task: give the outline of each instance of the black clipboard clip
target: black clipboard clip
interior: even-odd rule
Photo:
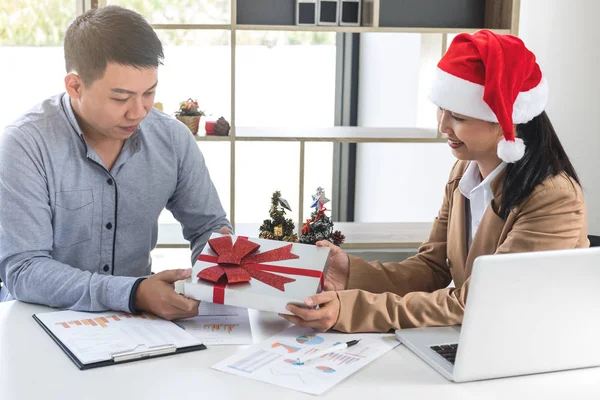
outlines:
[[[111,355],[113,362],[117,363],[122,362],[133,360],[153,357],[167,354],[176,353],[177,347],[173,344],[168,344],[156,346],[147,346],[142,344],[131,350],[113,353]]]

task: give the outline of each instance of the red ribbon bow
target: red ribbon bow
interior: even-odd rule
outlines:
[[[313,219],[307,219],[305,224],[302,228],[302,232],[305,234],[310,234],[310,224],[317,221],[318,219],[322,217],[327,210],[324,206],[322,208]]]
[[[213,302],[223,304],[224,300],[224,290],[227,283],[249,282],[252,278],[285,292],[284,284],[295,281],[295,279],[286,277],[271,273],[276,272],[302,276],[316,277],[320,279],[322,284],[323,276],[321,271],[272,265],[265,265],[260,263],[300,258],[295,254],[291,253],[292,244],[261,253],[255,254],[261,245],[250,241],[245,237],[238,237],[234,245],[230,235],[208,240],[209,247],[219,256],[201,254],[198,259],[207,262],[215,262],[219,264],[204,269],[197,274],[198,278],[210,281],[215,283]]]

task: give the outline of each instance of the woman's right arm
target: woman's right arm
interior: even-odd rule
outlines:
[[[368,262],[358,257],[349,256],[349,271],[346,289],[361,289],[373,293],[379,293],[390,292],[403,296],[408,293],[418,291],[431,292],[448,286],[452,279],[451,274],[446,262],[447,229],[449,209],[449,200],[453,193],[448,193],[453,186],[449,184],[446,187],[443,203],[435,220],[428,238],[420,247],[416,255],[401,262],[392,262],[382,263],[377,261]]]

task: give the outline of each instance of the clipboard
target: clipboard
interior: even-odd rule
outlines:
[[[137,361],[146,359],[162,357],[170,355],[186,353],[195,351],[206,350],[205,344],[196,344],[183,347],[178,347],[172,343],[163,344],[155,346],[149,346],[145,344],[139,344],[133,349],[119,351],[108,353],[105,360],[90,362],[83,362],[44,322],[37,314],[33,314],[32,317],[63,351],[80,370],[84,370],[113,365]],[[179,329],[174,323],[167,321],[162,321],[172,324]],[[65,311],[64,312],[76,313],[78,312]],[[82,313],[82,315],[89,315],[89,313]],[[61,313],[60,311],[55,313]]]

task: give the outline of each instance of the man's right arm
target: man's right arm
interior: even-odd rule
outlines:
[[[80,270],[52,259],[53,237],[52,213],[47,179],[43,152],[33,138],[16,127],[8,127],[0,138],[0,279],[5,283],[8,290],[15,298],[22,301],[48,305],[54,307],[88,311],[112,310],[131,311],[130,304],[132,289],[138,278],[107,276]]]

